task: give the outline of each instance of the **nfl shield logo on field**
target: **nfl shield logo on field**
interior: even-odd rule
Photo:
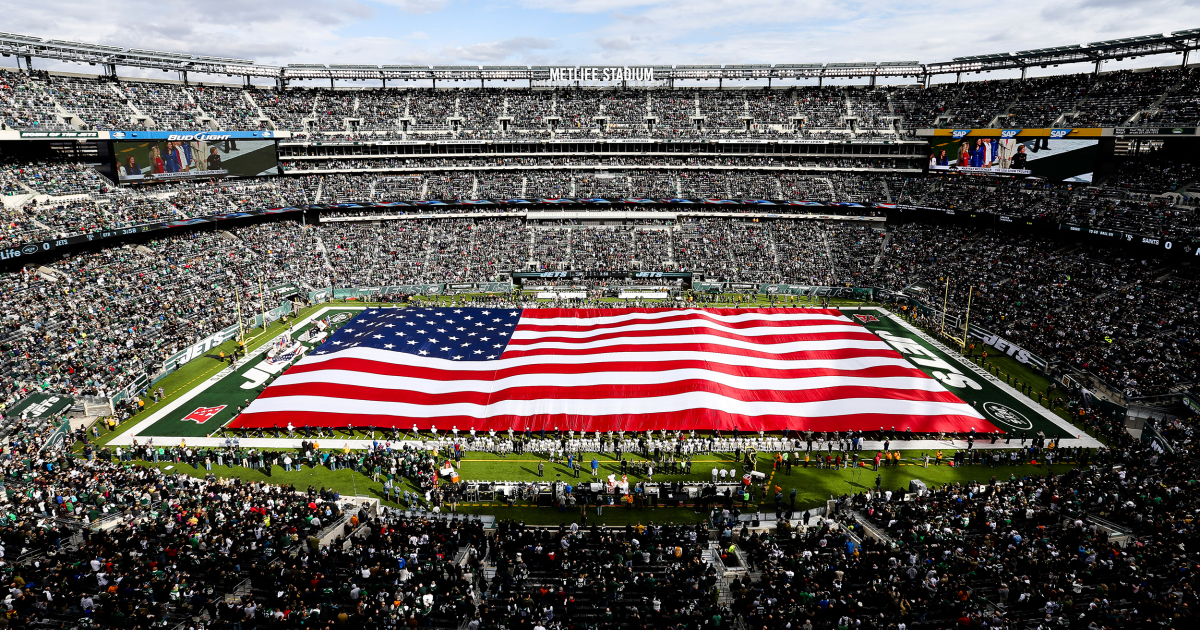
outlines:
[[[226,407],[225,405],[215,407],[201,407],[194,410],[182,419],[184,421],[192,421],[202,425]]]

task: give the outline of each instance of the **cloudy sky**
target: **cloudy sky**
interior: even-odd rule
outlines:
[[[56,0],[52,2],[6,3],[4,31],[44,37],[160,50],[245,58],[268,64],[305,63],[436,64],[606,64],[793,63],[908,60],[937,61],[962,56],[1088,42],[1200,27],[1200,0],[1068,0],[1057,2],[1014,0],[953,3],[862,0],[841,3],[822,0],[464,0],[159,0],[151,4],[96,0]],[[52,67],[43,60],[34,67]],[[1140,59],[1137,66],[1153,65]]]

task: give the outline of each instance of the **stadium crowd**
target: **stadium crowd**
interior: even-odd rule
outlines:
[[[303,87],[284,90],[93,77],[0,69],[0,103],[4,125],[14,129],[62,130],[79,129],[191,129],[213,127],[225,130],[279,129],[314,138],[510,138],[587,137],[721,138],[826,137],[892,137],[908,135],[920,127],[1014,127],[1043,128],[1053,126],[1197,126],[1200,97],[1192,68],[1154,68],[1087,74],[1071,74],[1025,79],[908,86],[850,87],[801,85],[770,89],[571,89],[425,88],[330,89]]]
[[[76,627],[80,620],[105,628],[193,627],[193,618],[209,628],[271,628],[346,624],[351,617],[367,627],[455,627],[455,617],[473,611],[462,567],[477,566],[482,555],[476,551],[468,564],[455,558],[460,549],[487,549],[479,521],[434,521],[345,501],[335,491],[220,478],[169,474],[157,468],[27,450],[3,465],[6,496],[1,509],[6,517],[0,540],[9,553],[2,567],[11,585],[2,603],[5,627]],[[338,545],[321,545],[336,537]]]
[[[0,607],[6,627],[76,627],[81,620],[100,628],[152,627],[259,628],[361,626],[371,628],[546,627],[706,627],[714,630],[849,627],[899,630],[974,626],[1007,629],[1189,627],[1197,601],[1191,584],[1196,556],[1195,421],[1175,421],[1161,426],[1167,450],[1133,439],[1119,422],[1102,430],[1109,447],[1097,450],[1030,445],[1012,463],[1054,458],[1061,474],[1017,474],[999,451],[961,451],[952,460],[985,480],[920,488],[890,487],[877,479],[872,489],[833,497],[830,509],[795,504],[780,487],[756,487],[741,508],[778,515],[759,524],[739,516],[738,502],[697,500],[700,523],[664,522],[636,501],[611,503],[605,493],[572,492],[556,481],[555,492],[575,505],[558,526],[533,527],[515,519],[500,519],[494,527],[452,512],[458,483],[437,480],[435,452],[380,445],[366,452],[323,448],[313,439],[294,452],[242,449],[235,441],[218,450],[144,444],[128,449],[91,448],[72,455],[22,431],[5,450],[0,497],[0,569],[9,585]],[[265,471],[316,466],[351,469],[382,483],[381,504],[364,504],[331,490],[218,477],[210,467],[233,464]],[[605,507],[648,517],[617,528],[599,525]],[[638,449],[655,463],[667,460],[652,453],[648,443]],[[698,453],[714,447],[710,437],[695,444]]]

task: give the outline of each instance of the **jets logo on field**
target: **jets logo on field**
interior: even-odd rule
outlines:
[[[194,410],[182,419],[184,421],[192,421],[199,424],[203,424],[225,408],[227,404],[215,407],[201,407]]]
[[[858,314],[854,316],[863,323],[874,322],[879,322],[878,318],[872,315]]]
[[[986,402],[983,406],[984,411],[994,419],[1013,428],[1021,430],[1028,430],[1033,428],[1032,422],[1019,412],[1005,405],[993,402]]]

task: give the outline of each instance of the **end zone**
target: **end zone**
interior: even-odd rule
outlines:
[[[163,440],[173,440],[206,437],[232,420],[226,407],[235,407],[239,403],[230,399],[230,387],[220,396],[206,396],[214,386],[237,374],[244,378],[233,389],[251,399],[257,395],[257,387],[270,376],[260,367],[261,359],[280,338],[302,332],[307,326],[333,312],[357,312],[365,310],[366,306],[334,306],[330,305],[319,309],[299,320],[267,341],[238,361],[206,379],[190,390],[107,442],[115,446],[131,445],[136,438]],[[185,414],[176,421],[177,425],[167,430],[158,425],[158,431],[151,431],[155,426],[180,413]],[[214,419],[225,415],[225,421],[207,425]],[[184,421],[194,424],[184,429]],[[284,364],[280,363],[275,371],[281,371]],[[248,383],[252,384],[248,389],[242,386]]]

